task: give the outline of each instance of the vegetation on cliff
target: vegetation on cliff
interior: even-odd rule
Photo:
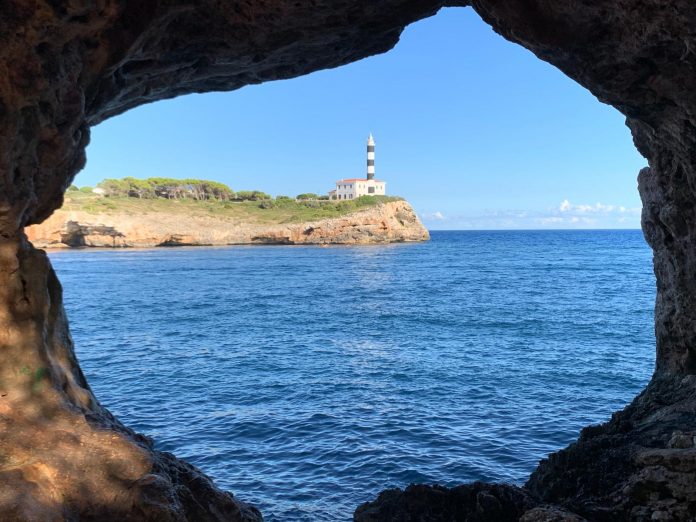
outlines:
[[[260,191],[240,191],[236,193],[229,187],[223,183],[209,180],[195,179],[180,179],[160,177],[154,177],[143,179],[139,179],[131,177],[127,177],[120,179],[105,179],[96,186],[106,197],[131,197],[141,199],[192,199],[198,201],[208,200],[227,201],[244,201],[249,200],[254,201],[272,199],[272,196]],[[84,187],[80,189],[72,185],[68,191],[92,192],[91,187]]]
[[[343,216],[364,208],[391,201],[397,201],[403,198],[384,196],[365,196],[352,200],[337,202],[314,199],[295,199],[285,196],[271,197],[260,191],[239,191],[224,199],[202,197],[198,198],[180,196],[169,198],[160,196],[148,197],[130,196],[116,192],[111,195],[94,193],[89,190],[74,189],[67,192],[62,209],[68,211],[81,211],[93,214],[120,214],[139,215],[158,212],[188,216],[213,216],[228,217],[244,223],[296,223]],[[255,194],[258,196],[246,198],[247,194]],[[98,188],[104,188],[101,183]],[[239,198],[241,193],[245,198]]]

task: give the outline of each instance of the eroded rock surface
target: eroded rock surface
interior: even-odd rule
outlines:
[[[10,521],[92,520],[97,521],[145,520],[149,521],[222,520],[255,521],[262,519],[257,510],[216,489],[208,477],[196,468],[165,453],[155,451],[150,440],[124,427],[100,405],[92,393],[77,363],[62,303],[62,289],[44,252],[34,249],[22,234],[0,244],[0,348],[3,357],[0,371],[0,519]]]
[[[277,224],[241,223],[236,219],[219,216],[188,216],[183,220],[181,214],[158,212],[133,216],[126,213],[92,214],[80,211],[57,211],[45,222],[27,228],[25,232],[34,245],[40,248],[87,247],[125,248],[134,247],[263,244],[311,244],[318,245],[341,244],[366,244],[423,241],[429,239],[429,234],[409,204],[404,201],[394,201],[373,206],[344,216],[303,223]]]
[[[524,488],[547,512],[559,509],[592,520],[609,521],[696,520],[696,470],[688,440],[696,428],[696,215],[696,98],[693,94],[696,83],[696,39],[691,29],[696,21],[696,4],[680,1],[547,2],[514,0],[472,2],[476,10],[503,36],[522,45],[554,65],[625,114],[637,147],[650,164],[639,175],[639,189],[643,202],[642,227],[653,252],[657,289],[655,324],[657,346],[656,371],[651,383],[634,402],[604,425],[586,428],[577,442],[543,461]],[[538,509],[523,516],[524,521],[544,516]],[[475,520],[468,516],[457,520]]]
[[[83,164],[91,126],[141,104],[189,93],[233,89],[270,80],[293,77],[320,69],[334,67],[386,50],[394,46],[405,24],[433,14],[446,2],[405,0],[373,1],[334,0],[252,1],[224,2],[208,0],[101,0],[94,2],[75,0],[8,0],[0,6],[0,168],[0,233],[42,221],[61,205],[63,192]]]
[[[461,521],[476,522],[517,522],[523,515],[537,504],[524,489],[511,486],[494,485],[477,482],[476,483],[449,488],[438,486],[413,485],[403,490],[395,489],[382,492],[376,501],[364,504],[356,509],[354,520],[361,522],[379,522],[387,520],[397,522],[426,521],[439,522]]]
[[[0,368],[6,393],[0,425],[3,444],[0,514],[9,519],[140,519],[205,520],[252,512],[216,490],[183,463],[156,453],[97,406],[74,358],[63,313],[56,296],[57,282],[46,260],[22,241],[21,228],[41,222],[61,205],[63,192],[84,162],[90,126],[138,105],[190,92],[225,90],[337,66],[393,47],[403,26],[436,12],[442,5],[465,5],[470,2],[427,0],[273,0],[262,2],[83,0],[8,0],[0,5],[0,340],[4,352]],[[696,372],[696,136],[696,4],[686,0],[504,0],[472,0],[473,7],[498,32],[556,66],[626,115],[635,143],[650,165],[640,175],[644,233],[654,252],[657,295],[655,314],[657,346],[656,373],[653,382],[634,403],[604,426],[587,429],[577,443],[543,461],[522,492],[537,504],[521,515],[524,520],[583,515],[598,520],[692,520],[696,478],[688,438],[696,429],[693,376]],[[435,497],[457,498],[463,520],[486,516],[486,504],[476,497],[439,492]],[[405,520],[425,520],[409,510],[408,496],[390,495]],[[95,495],[78,501],[71,480],[76,480]],[[364,507],[378,519],[385,511]],[[91,479],[102,485],[91,489]]]
[[[696,520],[696,466],[693,431],[684,432],[684,428],[693,427],[696,414],[696,376],[689,375],[678,379],[654,379],[644,391],[624,410],[615,414],[610,421],[604,425],[584,429],[576,443],[542,461],[525,486],[531,493],[544,501],[562,504],[591,520],[605,521],[622,520],[666,520],[685,521]]]

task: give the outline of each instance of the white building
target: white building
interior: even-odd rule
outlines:
[[[375,170],[374,165],[375,141],[370,133],[367,143],[367,173],[366,178],[358,178],[344,179],[336,181],[336,188],[328,193],[331,200],[346,200],[368,195],[386,195],[386,182],[374,179]]]

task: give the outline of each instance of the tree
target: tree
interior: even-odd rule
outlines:
[[[160,198],[169,199],[184,199],[189,198],[200,201],[207,200],[230,201],[234,196],[234,192],[226,185],[216,181],[193,179],[180,179],[157,177],[142,179],[138,179],[131,177],[120,179],[105,179],[98,186],[104,190],[107,196],[118,197],[134,197],[148,199]]]
[[[318,195],[314,193],[303,193],[296,196],[297,201],[298,200],[310,200],[319,199]]]
[[[234,199],[238,201],[252,201],[269,200],[273,198],[270,195],[261,191],[240,191],[236,192]]]

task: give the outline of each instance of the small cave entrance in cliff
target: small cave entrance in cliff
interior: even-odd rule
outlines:
[[[85,246],[84,233],[81,226],[76,221],[68,221],[65,226],[65,232],[61,234],[61,242],[69,247],[74,248],[83,247]]]
[[[440,316],[389,292],[398,285],[441,296],[456,295],[460,306],[478,307],[482,323],[499,333],[504,326],[530,336],[535,328],[556,343],[558,331],[544,323],[538,308],[520,312],[518,317],[490,316],[490,309],[512,310],[513,302],[502,284],[485,279],[496,303],[477,302],[451,288],[438,287],[437,277],[385,271],[412,245],[347,249],[251,249],[120,252],[117,259],[102,254],[85,266],[97,288],[110,296],[80,296],[82,310],[71,311],[80,358],[100,399],[130,426],[154,436],[163,448],[188,458],[241,497],[292,519],[293,509],[320,512],[322,488],[340,489],[329,501],[344,511],[359,499],[338,486],[346,482],[354,492],[356,471],[371,469],[362,502],[390,483],[404,486],[411,482],[491,480],[521,481],[539,458],[573,440],[580,426],[601,420],[625,402],[600,391],[602,380],[593,383],[597,406],[591,417],[576,411],[575,424],[559,431],[544,424],[542,401],[525,401],[524,388],[535,394],[533,380],[518,374],[511,359],[498,361],[500,374],[523,385],[500,395],[493,380],[477,383],[468,395],[457,394],[457,369],[480,367],[473,359],[464,364],[455,350],[444,363],[436,357],[421,359],[403,349],[420,337],[398,323],[399,307],[427,332],[437,335],[463,327],[452,308]],[[507,78],[517,78],[520,83],[488,103],[505,106],[489,118],[473,106],[458,120],[445,112],[415,115],[412,100],[387,93],[423,73],[421,67],[404,63],[395,77],[380,74],[380,66],[351,64],[373,80],[344,114],[332,114],[329,107],[344,102],[353,84],[340,89],[328,72],[284,82],[285,94],[271,83],[230,94],[191,97],[177,112],[176,100],[143,107],[96,128],[85,181],[133,171],[104,150],[115,150],[145,177],[150,173],[183,178],[198,177],[209,157],[202,134],[173,138],[201,111],[208,111],[217,149],[226,153],[211,159],[210,172],[201,177],[219,179],[233,165],[240,178],[236,191],[264,191],[263,180],[277,182],[276,196],[309,191],[295,181],[322,187],[336,157],[345,158],[345,172],[331,177],[329,184],[363,170],[363,133],[371,130],[369,117],[350,122],[350,113],[367,100],[371,106],[388,105],[391,112],[379,112],[378,170],[396,173],[390,185],[423,200],[421,215],[430,227],[503,228],[564,227],[635,216],[628,205],[574,201],[564,194],[534,211],[513,207],[521,195],[564,190],[553,176],[540,176],[539,170],[553,171],[564,160],[548,138],[555,133],[584,127],[592,117],[573,116],[562,100],[537,93],[526,106],[506,98],[512,90],[534,93],[538,87],[524,82],[524,63],[511,71],[499,71],[470,98],[475,100]],[[518,437],[513,428],[483,426],[484,435],[454,429],[473,412],[460,404],[492,406],[504,419],[515,407],[534,412],[526,429],[546,431],[527,462],[508,447]],[[497,194],[508,208],[457,215],[437,205],[453,192],[473,203],[487,194]],[[443,396],[457,397],[443,410],[431,415],[425,402],[403,419],[390,414],[419,395],[439,387]],[[548,130],[535,147],[519,138],[523,125],[504,125],[551,105],[565,111],[559,121],[541,113],[526,120]],[[85,246],[85,235],[119,233],[115,227],[72,224],[64,242],[70,246]],[[540,275],[537,288],[580,302],[589,295],[575,293],[560,279],[550,285]],[[552,385],[553,361],[545,357],[543,344],[528,342],[526,358],[538,357],[547,368],[546,385]],[[457,284],[473,284],[475,268],[457,260],[470,254],[466,248],[446,259],[458,270],[473,270]],[[108,337],[96,335],[104,307],[126,328],[113,324]],[[106,342],[116,350],[108,374],[94,348]],[[466,448],[475,458],[452,459],[462,439],[472,436],[478,445]],[[398,456],[383,449],[403,443],[409,464],[402,469],[392,463]],[[239,113],[246,103],[257,115],[242,125],[224,112]],[[610,350],[585,363],[612,365],[619,356]],[[136,362],[149,388],[126,382]],[[333,95],[300,97],[311,81]],[[626,401],[648,378],[622,375],[629,381]],[[345,317],[376,317],[368,327],[345,323]],[[70,252],[55,255],[59,272],[74,261]],[[460,346],[462,353],[476,353],[477,338],[471,337]],[[69,292],[78,285],[78,274],[61,274]],[[382,387],[365,381],[370,372],[390,380]],[[437,89],[421,92],[426,108],[437,97]],[[149,137],[145,141],[124,131],[140,126]],[[571,165],[568,179],[582,179],[582,166]],[[422,260],[430,270],[447,270],[425,255]],[[299,139],[286,139],[296,115]],[[477,79],[455,77],[451,82],[461,88]],[[559,241],[554,236],[531,236],[538,244]],[[430,54],[416,57],[418,66],[439,58]],[[595,172],[584,175],[586,187],[603,174]],[[284,242],[265,236],[251,236],[254,242]],[[404,59],[397,49],[378,59]],[[320,298],[335,294],[347,296],[329,304]],[[524,174],[506,178],[498,173],[516,169]],[[432,380],[408,382],[421,371]],[[613,132],[628,132],[615,117]],[[605,131],[585,145],[593,146],[606,137]],[[290,171],[274,181],[273,168]],[[350,399],[341,398],[336,389],[350,389]],[[571,272],[551,269],[552,279]],[[543,63],[543,75],[559,74]],[[317,324],[316,317],[343,319]],[[579,371],[572,385],[581,393]],[[605,300],[619,299],[616,293],[606,292]],[[579,331],[593,328],[579,319]],[[309,160],[293,154],[302,147]],[[262,103],[269,108],[264,116],[257,112]],[[454,182],[461,171],[468,183]],[[539,292],[530,291],[529,300],[540,299]],[[191,419],[183,427],[171,419]],[[400,329],[402,346],[392,340]],[[214,216],[218,208],[209,208],[204,217]],[[159,121],[159,133],[146,123]],[[432,426],[418,425],[418,419],[428,419]],[[325,279],[311,280],[312,274],[325,274]],[[184,159],[172,149],[190,152]],[[573,258],[580,268],[587,258]],[[410,46],[408,31],[401,45]],[[429,294],[422,301],[437,304]],[[399,299],[381,301],[383,294]],[[491,30],[481,22],[476,30]],[[152,153],[163,145],[161,157]],[[544,309],[549,319],[555,308]],[[424,450],[418,439],[429,440]],[[447,125],[432,124],[440,117]],[[353,424],[342,422],[348,413]],[[453,68],[443,60],[438,67]]]

